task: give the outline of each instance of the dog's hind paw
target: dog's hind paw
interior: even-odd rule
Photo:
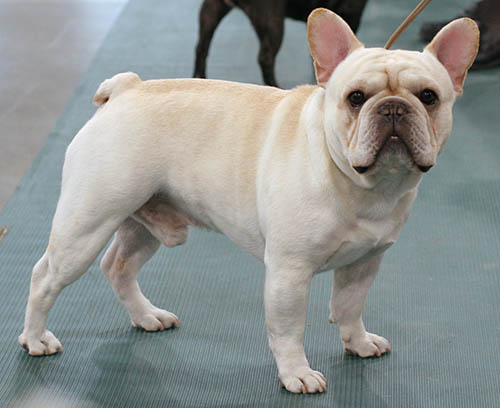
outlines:
[[[132,324],[134,327],[141,328],[147,331],[162,331],[170,328],[176,326],[180,326],[180,321],[176,315],[165,310],[163,310],[153,306],[150,307],[141,314],[134,316],[131,319]]]
[[[344,342],[345,351],[351,354],[359,355],[361,357],[370,357],[375,356],[379,357],[383,354],[391,351],[391,346],[387,339],[377,335],[367,332],[362,338],[358,339],[351,339],[350,341]]]
[[[282,386],[292,393],[319,393],[323,392],[327,389],[326,380],[322,373],[308,368],[301,368],[290,374],[280,375],[280,381]]]
[[[51,355],[57,353],[63,349],[62,345],[52,332],[45,330],[39,338],[25,334],[24,332],[19,336],[18,341],[21,346],[32,356],[38,356]]]

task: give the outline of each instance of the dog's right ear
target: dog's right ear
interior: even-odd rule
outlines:
[[[311,54],[314,60],[314,65],[317,82],[320,86],[325,87],[335,68],[353,51],[358,48],[363,47],[363,44],[358,40],[349,26],[341,17],[327,9],[323,8],[317,8],[309,15],[307,24],[308,36],[308,42]]]

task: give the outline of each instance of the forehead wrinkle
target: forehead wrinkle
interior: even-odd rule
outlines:
[[[401,70],[398,66],[388,64],[385,66],[385,70],[387,78],[388,87],[390,91],[394,93],[399,87],[399,74]]]
[[[385,66],[385,70],[388,80],[388,86],[391,92],[395,93],[400,88],[401,82],[401,76],[405,74],[405,72],[412,68],[412,65],[405,61],[397,60],[394,58],[389,58]]]
[[[427,70],[427,64],[422,60],[420,52],[403,50],[389,50],[373,48],[362,57],[358,59],[356,66],[356,71],[364,74],[366,70],[367,77],[377,75],[383,75],[386,79],[385,87],[391,92],[396,93],[403,84],[402,76],[407,72],[415,69],[415,64]]]
[[[389,93],[396,94],[404,89],[414,92],[418,84],[422,85],[417,79],[425,79],[430,86],[436,82],[433,75],[436,70],[433,61],[423,57],[422,53],[417,51],[397,50],[387,50],[379,48],[355,50],[344,62],[342,62],[333,76],[338,81],[334,91],[344,94],[357,86],[362,90],[373,95],[384,89]],[[352,60],[352,64],[345,63]]]

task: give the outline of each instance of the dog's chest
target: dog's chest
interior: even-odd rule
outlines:
[[[386,220],[382,221],[372,221],[360,220],[353,226],[342,231],[338,239],[333,246],[333,250],[325,263],[321,268],[321,271],[335,269],[349,265],[362,262],[372,257],[382,253],[392,245],[396,240],[400,230],[400,226]]]

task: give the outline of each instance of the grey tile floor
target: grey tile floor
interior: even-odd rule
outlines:
[[[128,0],[0,0],[0,211],[11,196],[45,140],[105,36]]]

